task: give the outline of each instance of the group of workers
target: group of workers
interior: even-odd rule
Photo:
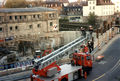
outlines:
[[[79,48],[82,48],[78,50],[77,48],[75,51],[76,53],[80,52],[81,53],[91,53],[94,49],[94,42],[92,41],[88,41],[86,45],[85,44],[81,45],[82,46]]]

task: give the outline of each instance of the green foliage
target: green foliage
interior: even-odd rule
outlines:
[[[90,13],[87,19],[87,22],[88,24],[93,26],[94,28],[98,22],[97,16],[93,13]]]
[[[67,19],[59,19],[59,23],[65,23],[70,21]]]
[[[23,8],[27,7],[28,4],[27,3],[25,0],[7,0],[6,5],[5,3],[5,8]]]

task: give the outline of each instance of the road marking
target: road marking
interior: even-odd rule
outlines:
[[[105,73],[103,74],[97,78],[96,78],[93,80],[91,81],[95,81],[101,78],[106,75]]]
[[[117,69],[120,65],[120,58],[119,61],[114,65],[115,66],[111,68],[111,69],[100,76],[96,78],[93,80],[91,81],[95,81],[101,78],[107,74],[107,73],[111,72],[111,73]]]
[[[98,64],[104,64],[108,62],[105,61],[102,61],[98,62]]]
[[[117,69],[119,67],[120,63],[120,58],[119,61],[115,64],[113,68],[112,68],[107,72],[106,73],[112,72],[111,73]]]

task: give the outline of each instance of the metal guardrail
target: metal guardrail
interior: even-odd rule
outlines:
[[[17,62],[12,64],[4,65],[0,65],[0,76],[2,76],[8,73],[13,73],[18,71],[19,72],[24,70],[28,70],[30,66],[31,68],[33,65],[32,64],[32,60],[25,60],[27,61]],[[83,38],[86,39],[83,37],[81,37],[75,40],[70,43],[69,43],[66,45],[57,50],[46,56],[42,58],[43,62],[44,61],[47,59],[48,59],[54,55],[58,53],[69,46],[70,45],[74,44],[79,41],[83,39]],[[42,59],[40,59],[40,60],[41,60]],[[39,60],[38,59],[38,61],[39,61]],[[14,72],[14,70],[15,70],[15,71]]]
[[[19,62],[14,64],[14,65],[11,65],[12,69],[8,69],[7,68],[5,69],[6,66],[0,65],[0,76],[2,75],[2,76],[5,75],[7,73],[11,74],[11,73],[20,72],[24,70],[32,69],[28,67],[31,67],[32,66],[32,60],[28,60],[23,62]],[[102,48],[105,45],[105,41],[102,41],[102,43],[100,43],[100,45],[95,47],[94,50],[92,52],[91,55],[94,55],[99,50],[99,48]],[[30,77],[30,76],[27,75],[27,76],[24,76],[24,77],[19,77],[13,80],[18,80],[23,78],[27,78]],[[107,38],[107,42],[109,40],[109,37]],[[118,34],[118,32],[115,33]],[[15,67],[15,68],[12,68]],[[10,72],[12,72],[10,73]]]
[[[6,70],[9,69],[18,68],[30,66],[32,65],[32,60],[25,60],[27,61],[23,61],[10,64],[4,65],[0,65],[0,71]]]

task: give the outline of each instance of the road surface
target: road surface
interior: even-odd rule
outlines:
[[[93,65],[93,70],[92,71],[86,80],[85,79],[77,80],[78,81],[120,81],[120,38],[119,38],[113,42],[107,49],[107,50],[103,52],[104,58],[104,59],[99,62],[95,62]]]

